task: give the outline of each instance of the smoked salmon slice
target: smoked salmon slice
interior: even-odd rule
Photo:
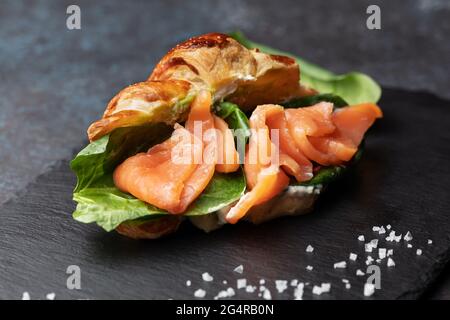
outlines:
[[[117,188],[123,192],[127,192],[144,201],[167,211],[172,212],[178,207],[181,194],[184,188],[184,181],[197,169],[193,159],[201,154],[201,150],[196,146],[199,144],[194,141],[195,137],[188,131],[179,125],[175,130],[171,138],[160,144],[149,149],[147,153],[140,153],[127,159],[115,169],[113,176],[114,182]],[[179,145],[180,141],[191,146],[192,152],[181,154],[177,161],[173,161],[174,148]]]
[[[204,190],[214,175],[215,170],[222,172],[233,172],[239,168],[238,154],[235,148],[233,135],[227,124],[223,120],[212,115],[210,110],[212,102],[211,94],[207,91],[202,91],[197,95],[192,104],[190,112],[184,128],[179,125],[175,125],[175,129],[170,139],[149,149],[147,153],[140,153],[127,159],[117,167],[113,174],[114,184],[122,191],[130,193],[139,199],[174,214],[184,213],[188,207]],[[219,163],[219,153],[231,162]]]
[[[257,106],[250,119],[251,135],[247,149],[244,169],[249,190],[227,214],[226,219],[230,223],[236,223],[254,206],[273,198],[289,185],[289,179],[285,173],[296,178],[299,182],[308,180],[313,177],[313,166],[312,161],[323,166],[336,165],[352,159],[356,152],[366,132],[376,119],[382,117],[382,112],[377,105],[369,103],[345,107],[333,112],[333,104],[326,102],[322,102],[313,106],[302,108],[284,110],[282,106],[272,105]],[[277,146],[278,150],[270,149],[270,164],[264,163],[262,159],[267,160],[258,153],[257,149],[262,146],[267,146],[269,141],[270,146]],[[277,158],[272,157],[275,153]]]
[[[244,169],[247,181],[247,185],[250,191],[240,198],[236,205],[227,213],[226,218],[227,222],[233,224],[238,221],[254,206],[269,200],[278,194],[289,185],[289,177],[279,168],[278,147],[274,145],[270,139],[270,133],[266,121],[268,116],[277,114],[283,112],[283,107],[275,105],[263,105],[256,108],[249,120],[251,132],[244,165]]]

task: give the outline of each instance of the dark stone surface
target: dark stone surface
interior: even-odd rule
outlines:
[[[375,126],[368,136],[365,153],[361,161],[350,174],[334,185],[323,195],[313,213],[304,216],[283,218],[258,226],[242,223],[207,234],[193,228],[187,223],[174,236],[154,241],[134,241],[113,233],[106,233],[94,225],[84,225],[72,220],[71,213],[75,207],[70,195],[75,181],[65,160],[28,187],[16,200],[10,201],[1,207],[0,242],[0,298],[18,298],[23,291],[28,291],[33,298],[43,298],[47,292],[55,292],[58,298],[193,298],[194,289],[201,288],[207,289],[207,298],[213,298],[219,291],[235,284],[236,278],[245,277],[255,286],[262,277],[272,292],[272,298],[293,298],[292,288],[280,295],[275,293],[274,281],[278,279],[297,279],[311,284],[305,288],[305,299],[320,298],[311,294],[311,286],[325,282],[332,282],[331,292],[320,297],[328,299],[363,299],[363,287],[366,277],[356,277],[355,272],[357,268],[365,270],[366,255],[363,243],[357,240],[357,235],[364,234],[367,241],[379,238],[379,247],[394,248],[395,268],[387,268],[385,259],[379,264],[381,271],[381,289],[372,297],[380,299],[404,299],[420,297],[438,275],[450,257],[449,212],[450,200],[446,183],[450,176],[447,164],[450,159],[446,144],[450,137],[450,129],[442,124],[450,120],[449,103],[429,94],[386,89],[382,102],[385,118]],[[406,242],[394,243],[385,241],[386,235],[375,234],[371,227],[390,224],[397,233],[411,232],[413,248],[407,248]],[[66,290],[66,267],[73,264],[80,266],[82,273],[82,291]],[[333,263],[348,259],[350,251],[359,254],[357,262],[349,262],[345,270],[333,270]],[[213,283],[204,283],[201,279],[202,272],[208,272],[216,278]],[[257,294],[247,294],[239,290],[236,298],[257,298]],[[244,264],[245,273],[241,276],[233,272],[234,267]],[[344,289],[343,278],[349,279],[352,289]],[[315,248],[313,253],[304,252],[309,243]],[[420,257],[416,255],[417,247],[424,251]],[[194,284],[188,288],[184,283],[189,279]],[[314,271],[306,271],[306,265],[313,265]],[[222,285],[222,279],[228,280],[229,285]],[[427,244],[428,239],[434,240],[432,245]]]
[[[0,203],[4,202],[42,173],[48,170],[58,159],[69,159],[75,148],[79,148],[85,140],[85,130],[89,123],[99,117],[109,99],[122,87],[146,78],[154,65],[172,45],[190,36],[213,31],[243,30],[252,39],[295,53],[336,72],[362,71],[371,75],[384,85],[412,89],[424,89],[450,99],[448,87],[448,71],[450,67],[450,20],[450,4],[447,0],[377,1],[381,8],[383,30],[369,31],[365,25],[365,10],[372,1],[263,1],[76,1],[82,12],[82,31],[68,31],[65,25],[66,7],[74,1],[6,1],[0,3],[0,97]],[[449,289],[441,289],[439,297],[449,297]]]

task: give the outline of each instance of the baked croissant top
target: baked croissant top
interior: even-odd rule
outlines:
[[[211,33],[192,38],[177,45],[166,54],[156,66],[149,78],[145,81],[127,87],[120,91],[108,104],[102,118],[92,124],[88,129],[88,136],[91,141],[96,140],[118,128],[123,127],[136,126],[151,122],[163,122],[169,125],[186,120],[190,104],[199,91],[206,89],[211,92],[214,101],[219,101],[225,98],[229,101],[236,103],[245,110],[250,110],[258,105],[266,103],[280,103],[296,97],[312,94],[312,90],[302,87],[299,82],[300,78],[299,66],[294,59],[285,56],[271,55],[254,50],[249,50],[228,35],[217,33]]]

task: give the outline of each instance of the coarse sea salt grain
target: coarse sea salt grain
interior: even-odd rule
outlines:
[[[368,297],[373,295],[375,291],[375,286],[374,284],[366,283],[365,282],[364,289],[364,296]]]
[[[395,267],[395,263],[393,259],[389,257],[387,261],[387,266],[390,267]]]
[[[388,237],[386,237],[386,241],[393,242],[393,241],[397,242],[401,242],[400,241],[402,237],[402,234],[398,235],[396,235],[394,230],[389,233]]]
[[[303,283],[299,283],[294,290],[294,299],[297,300],[302,300],[304,291],[304,285]]]
[[[407,246],[407,248],[411,248],[414,246],[412,244],[408,243]]]
[[[207,282],[209,282],[213,281],[213,277],[207,272],[206,272],[202,274],[202,279]]]
[[[356,261],[357,257],[357,254],[353,253],[350,253],[349,258],[349,260],[354,261]]]
[[[379,248],[378,250],[378,254],[380,259],[384,259],[386,256],[387,251],[386,248]]]
[[[430,246],[433,242],[431,239],[428,239],[427,242]]]
[[[322,283],[321,286],[319,286],[315,285],[312,290],[312,293],[316,295],[322,295],[320,294],[330,292],[331,284],[329,283]]]
[[[313,247],[310,245],[308,245],[306,249],[306,252],[311,253],[314,251],[314,247]]]
[[[421,249],[417,249],[416,251],[416,255],[419,255],[417,256],[422,255],[422,250]]]
[[[403,239],[406,241],[411,241],[413,238],[411,233],[410,232],[409,230],[405,235]]]
[[[55,298],[55,293],[49,293],[46,295],[46,299],[50,300],[54,300]]]
[[[288,286],[288,281],[286,280],[276,280],[275,282],[277,291],[280,293],[284,292],[287,288]]]
[[[334,263],[334,269],[342,268],[346,268],[347,265],[345,261],[341,261],[341,262]]]
[[[267,289],[265,289],[263,293],[263,299],[267,300],[271,300],[272,299],[270,291]]]
[[[22,296],[22,300],[30,300],[30,296],[28,292],[24,291],[26,292],[23,292]]]
[[[350,289],[351,288],[351,284],[350,283],[346,283],[345,286],[346,289]]]
[[[227,284],[227,280],[223,280],[222,282],[225,286]]]
[[[246,292],[251,293],[255,292],[257,288],[256,286],[247,285],[246,289],[245,290]]]
[[[298,280],[297,279],[293,279],[292,281],[291,279],[290,285],[293,286],[297,286],[298,282]]]
[[[309,265],[305,268],[309,271],[312,271],[313,270],[313,266]]]
[[[198,289],[194,292],[194,296],[198,298],[204,298],[206,294],[206,291],[202,289]]]
[[[358,240],[364,242],[365,240],[365,239],[364,235],[359,235],[358,238]]]
[[[191,281],[189,280],[186,281],[186,286],[189,286],[187,287],[191,286]]]
[[[373,226],[372,231],[377,232],[380,230],[380,227],[376,226]]]
[[[391,225],[389,223],[386,227],[387,230],[390,230],[391,229]]]
[[[220,291],[214,298],[214,300],[217,300],[222,298],[226,298],[233,297],[235,294],[235,290],[233,288],[229,287],[228,289]]]
[[[264,285],[265,283],[265,279],[260,279],[259,282],[260,285]]]
[[[393,249],[389,249],[387,252],[387,255],[385,256],[392,256],[393,254]]]
[[[322,292],[322,293],[326,293],[330,292],[331,286],[331,284],[329,283],[323,283],[321,284]]]
[[[247,279],[237,279],[237,289],[242,289],[247,287]]]
[[[244,265],[240,265],[236,267],[233,271],[238,273],[241,274],[242,274],[244,269],[243,266]]]
[[[382,226],[381,226],[380,230],[377,232],[380,234],[385,234],[386,232],[385,228]]]
[[[359,276],[364,276],[365,274],[362,270],[358,269],[356,272],[356,275]]]
[[[374,260],[370,255],[366,257],[368,258],[367,259],[365,263],[367,264],[365,265],[370,265]]]
[[[342,282],[345,283],[349,283],[349,280],[344,278],[343,280],[342,278]]]

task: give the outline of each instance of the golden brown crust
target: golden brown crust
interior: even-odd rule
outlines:
[[[167,216],[146,222],[139,223],[131,221],[132,222],[125,222],[119,225],[116,229],[118,233],[131,238],[136,239],[155,239],[164,236],[168,235],[176,231],[181,223],[183,217],[177,216]]]
[[[119,92],[109,103],[101,119],[91,124],[88,130],[88,136],[91,141],[96,140],[116,128],[139,125],[149,121],[160,122],[164,122],[170,125],[185,118],[188,108],[176,110],[171,107],[175,100],[181,101],[187,96],[191,87],[190,83],[184,81],[171,79],[162,81],[149,81],[137,83],[127,87]]]
[[[237,103],[246,110],[250,110],[258,104],[271,103],[280,103],[292,98],[314,93],[300,86],[299,82],[300,76],[298,65],[292,58],[276,55],[265,54],[256,50],[249,50],[228,35],[217,33],[211,33],[195,37],[177,45],[165,55],[157,65],[147,81],[136,84],[124,89],[109,102],[102,119],[92,124],[87,131],[90,141],[97,139],[119,127],[139,125],[146,122],[162,121],[168,124],[183,121],[185,117],[185,110],[170,110],[189,96],[194,96],[200,90],[209,90],[213,95],[215,102],[224,98]]]

